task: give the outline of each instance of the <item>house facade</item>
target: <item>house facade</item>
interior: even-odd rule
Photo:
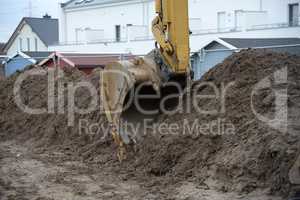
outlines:
[[[52,45],[58,42],[58,19],[53,19],[47,15],[42,18],[31,18],[27,17],[23,18],[6,44],[4,50],[9,57],[10,57],[21,51],[47,51],[49,45]]]
[[[60,42],[65,43],[63,42],[69,43],[104,42],[125,41],[130,36],[134,39],[150,36],[150,28],[151,20],[154,15],[154,6],[153,1],[129,0],[85,0],[74,0],[62,5],[60,19]]]
[[[151,22],[155,15],[154,10],[155,0],[71,0],[61,5],[60,15],[59,19],[60,25],[60,39],[59,44],[49,46],[50,51],[51,50],[89,52],[117,53],[126,53],[130,52],[136,55],[143,55],[154,48],[154,42],[151,31]],[[209,41],[218,37],[256,38],[273,37],[300,37],[299,14],[299,0],[227,0],[225,3],[219,0],[213,0],[209,1],[201,0],[189,0],[189,13],[190,17],[189,22],[192,33],[191,38],[191,51],[197,51]]]
[[[219,38],[212,41],[205,46],[200,50],[192,55],[191,58],[192,67],[194,72],[194,78],[197,80],[201,78],[205,73],[218,64],[223,62],[226,58],[232,55],[232,54],[241,50],[250,48],[255,49],[262,49],[271,50],[276,52],[287,53],[295,55],[300,55],[300,38]]]

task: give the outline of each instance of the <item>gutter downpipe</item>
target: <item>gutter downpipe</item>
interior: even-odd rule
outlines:
[[[263,9],[263,0],[258,0],[260,1],[259,4],[260,2],[259,9],[262,13]]]

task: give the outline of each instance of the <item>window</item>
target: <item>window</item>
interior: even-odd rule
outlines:
[[[35,40],[35,51],[38,51],[38,41],[36,37]]]
[[[235,13],[235,29],[238,30],[242,28],[244,26],[243,21],[243,11],[241,10],[236,10]]]
[[[296,4],[290,4],[289,7],[289,26],[298,26],[299,24],[299,5],[298,3]]]
[[[77,28],[76,27],[75,32],[76,43],[85,43],[86,41],[86,31],[82,28]]]
[[[30,51],[30,38],[27,38],[27,51]]]
[[[120,42],[121,40],[121,26],[120,25],[116,25],[115,27],[116,33],[116,42]]]
[[[19,51],[22,51],[23,49],[23,42],[22,38],[19,38]]]
[[[221,32],[226,26],[226,12],[218,12],[218,31]]]

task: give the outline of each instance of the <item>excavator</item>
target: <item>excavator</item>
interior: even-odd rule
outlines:
[[[174,82],[179,83],[184,86],[187,81],[191,78],[189,37],[190,33],[189,29],[188,0],[155,0],[155,6],[156,16],[152,22],[152,31],[155,41],[155,49],[146,56],[127,61],[119,61],[108,64],[102,72],[100,85],[101,89],[100,93],[102,105],[106,116],[110,126],[110,131],[113,138],[118,147],[118,159],[121,161],[127,158],[126,153],[126,147],[132,140],[129,133],[124,132],[120,124],[126,111],[125,104],[127,104],[130,95],[136,95],[133,89],[142,84],[144,88],[144,93],[160,92],[167,82]],[[144,105],[155,106],[160,105],[149,101],[145,101]],[[134,119],[142,119],[139,116]],[[164,89],[168,94],[168,89]]]

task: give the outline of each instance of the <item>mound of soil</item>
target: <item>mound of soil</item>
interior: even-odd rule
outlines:
[[[70,118],[68,116],[69,102],[67,102],[68,90],[68,84],[72,83],[75,85],[83,81],[92,83],[99,92],[99,70],[87,77],[75,70],[69,70],[65,72],[64,77],[55,77],[54,88],[64,85],[63,95],[58,95],[57,89],[52,94],[55,98],[55,112],[35,115],[27,114],[20,110],[16,105],[13,93],[13,88],[18,77],[25,72],[20,72],[5,80],[0,81],[0,139],[7,139],[16,138],[23,142],[28,142],[36,149],[47,151],[58,149],[71,156],[75,159],[81,158],[99,168],[104,168],[151,185],[177,184],[181,181],[192,181],[202,187],[215,189],[225,192],[235,191],[245,194],[260,190],[270,194],[278,194],[287,196],[299,188],[299,163],[298,158],[300,154],[300,57],[292,55],[261,50],[244,50],[231,56],[205,74],[201,80],[193,85],[192,90],[189,94],[184,96],[183,109],[172,115],[160,115],[154,124],[156,128],[145,131],[144,135],[134,148],[129,148],[129,159],[121,164],[116,160],[116,147],[112,141],[111,137],[104,137],[108,126],[104,115],[99,112],[101,107],[99,101],[96,109],[88,114],[75,114],[74,119],[74,126],[68,126]],[[27,105],[34,108],[47,108],[49,86],[46,75],[27,78],[21,85],[21,100]],[[79,88],[75,94],[75,105],[82,108],[88,106],[93,98],[85,88]],[[82,134],[82,121],[94,126],[89,127],[101,130],[96,134]],[[217,98],[199,98],[199,95],[215,95],[214,89],[221,91]],[[280,120],[269,122],[266,118],[275,118]],[[285,91],[287,98],[280,98]],[[63,98],[59,105],[57,97]],[[193,103],[198,106],[187,107]],[[162,132],[161,123],[166,131]],[[58,105],[62,111],[58,114]],[[212,112],[199,112],[199,108],[204,111]],[[43,68],[36,68],[45,72]],[[220,100],[223,95],[224,102]],[[287,110],[283,112],[286,104]]]
[[[65,69],[62,76],[58,76],[55,71],[49,72],[43,68],[36,66],[30,66],[22,72],[18,72],[11,77],[1,82],[0,91],[0,110],[1,114],[0,119],[0,130],[2,139],[6,139],[17,138],[24,141],[31,140],[36,147],[45,147],[69,149],[69,146],[79,145],[84,146],[89,138],[87,135],[79,135],[78,122],[83,116],[79,114],[75,114],[73,123],[77,126],[69,126],[69,116],[68,88],[70,86],[75,87],[80,82],[87,82],[92,83],[95,87],[99,87],[99,77],[97,72],[89,77],[87,77],[81,72],[76,69]],[[32,109],[45,109],[42,114],[35,114],[27,113],[16,104],[16,96],[13,89],[18,87],[18,79],[23,73],[33,71],[40,75],[31,75],[27,77],[19,84],[20,88],[20,101],[25,105]],[[91,94],[87,91],[85,87],[79,87],[74,94],[74,106],[81,108],[85,108],[91,103]],[[84,118],[92,120],[92,122],[101,122],[100,105],[94,111],[84,116]]]
[[[247,50],[233,55],[204,75],[203,79],[194,85],[194,94],[214,94],[211,86],[196,87],[207,82],[212,83],[219,88],[230,85],[226,92],[225,111],[221,111],[221,103],[214,99],[208,100],[203,99],[198,102],[202,110],[210,111],[217,110],[208,114],[201,114],[194,110],[188,113],[179,113],[173,116],[162,116],[160,123],[181,124],[176,134],[171,136],[163,136],[145,140],[141,146],[138,163],[146,168],[150,174],[159,175],[172,174],[178,177],[190,178],[210,188],[214,187],[224,191],[238,191],[242,193],[248,193],[258,189],[267,189],[269,193],[288,195],[298,182],[291,181],[291,168],[298,168],[297,178],[299,182],[299,165],[295,164],[299,156],[300,150],[300,124],[300,57],[284,54],[280,54],[267,51]],[[182,135],[186,130],[187,122],[192,128],[196,120],[201,124],[210,125],[214,122],[222,121],[223,125],[230,124],[234,126],[234,134],[224,131],[219,134],[207,129],[201,130],[192,130],[192,134]],[[281,88],[286,94],[287,117],[285,120],[284,104],[282,109],[275,106]],[[276,125],[260,120],[252,109],[251,103],[257,113],[271,119],[276,117],[284,121]],[[258,85],[268,86],[261,89],[251,98],[252,93]],[[283,130],[281,125],[286,126]]]

